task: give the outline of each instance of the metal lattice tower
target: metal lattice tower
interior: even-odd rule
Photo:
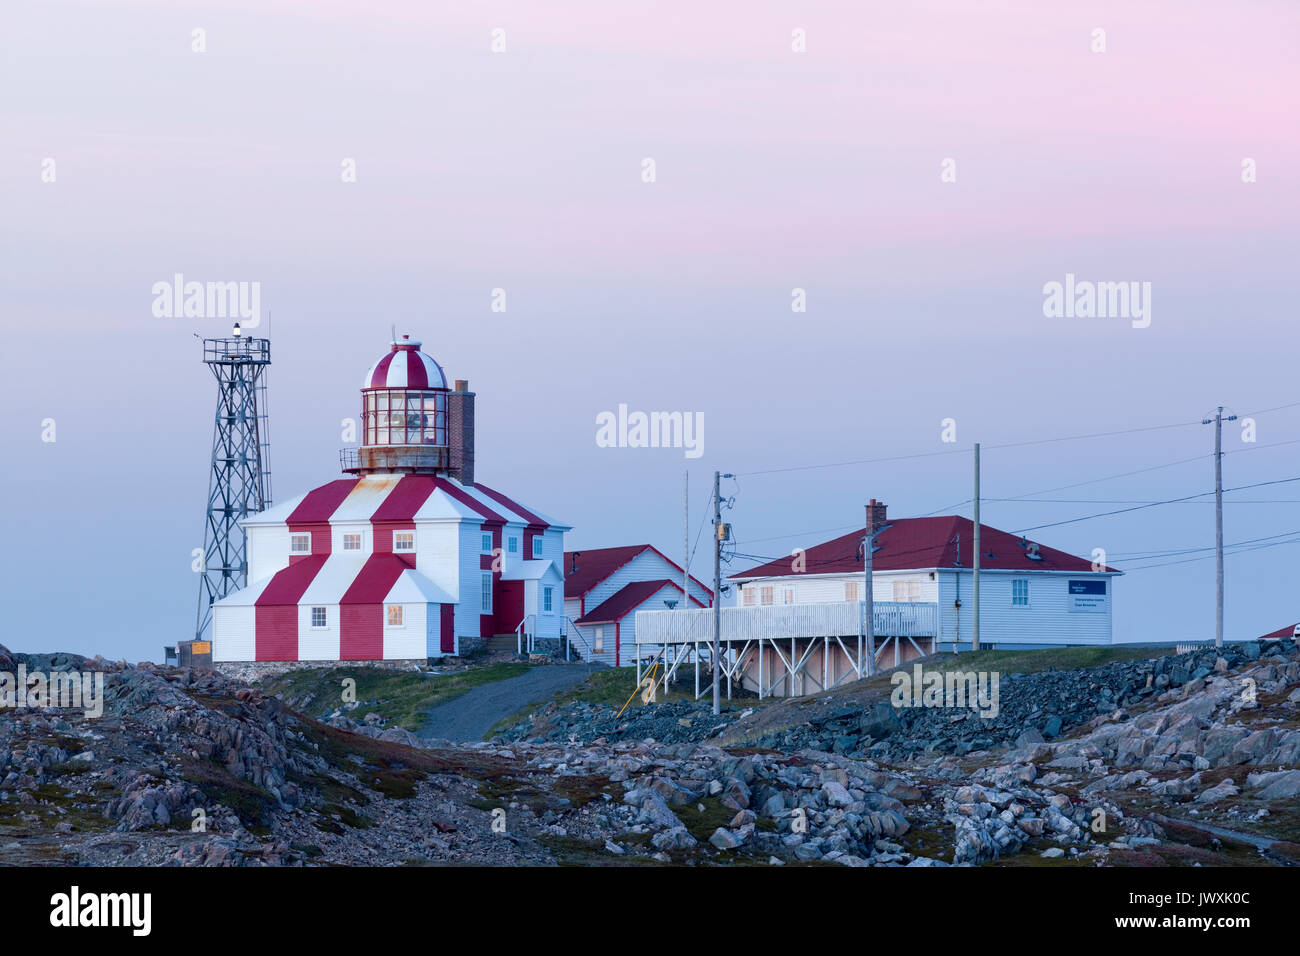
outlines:
[[[268,461],[269,443],[266,396],[266,369],[270,362],[269,339],[240,337],[238,325],[232,337],[204,339],[204,361],[210,367],[218,383],[218,400],[215,413],[209,490],[206,514],[203,556],[195,635],[200,640],[211,625],[211,603],[245,586],[247,575],[246,537],[240,521],[248,515],[265,510],[271,503],[271,485]]]

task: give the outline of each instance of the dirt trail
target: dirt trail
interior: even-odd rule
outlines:
[[[538,666],[517,677],[478,686],[448,702],[433,707],[426,713],[426,721],[418,735],[427,738],[441,738],[458,742],[476,742],[482,740],[493,726],[526,706],[545,700],[555,693],[581,682],[597,669],[597,665],[583,664]]]

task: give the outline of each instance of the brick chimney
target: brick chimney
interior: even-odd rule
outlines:
[[[869,538],[875,531],[887,524],[886,504],[873,498],[868,503],[866,511],[866,533]]]
[[[474,485],[475,439],[475,393],[471,392],[467,380],[455,380],[454,391],[448,393],[448,413],[449,473],[466,485]]]

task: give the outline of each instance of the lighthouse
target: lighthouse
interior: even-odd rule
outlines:
[[[402,334],[366,373],[360,389],[361,444],[341,451],[343,476],[245,519],[249,585],[213,604],[213,662],[417,660],[471,652],[493,635],[527,635],[536,640],[559,642],[565,630],[563,599],[563,535],[570,527],[476,480],[474,395],[462,379],[449,388],[443,369],[410,334]]]

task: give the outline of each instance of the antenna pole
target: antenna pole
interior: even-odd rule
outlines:
[[[690,554],[689,521],[689,471],[685,471],[683,491],[684,523],[683,599],[683,609],[689,609],[690,593],[690,576],[689,572]]]
[[[972,605],[973,623],[972,646],[973,651],[980,651],[980,571],[981,559],[980,528],[981,521],[980,512],[980,442],[974,443],[974,484],[973,549],[974,553],[973,566],[973,590]]]
[[[1203,419],[1202,424],[1215,424],[1215,492],[1216,514],[1216,620],[1215,643],[1216,647],[1222,647],[1224,624],[1224,577],[1222,487],[1222,421],[1236,421],[1236,414],[1225,417],[1223,406],[1218,406],[1213,417]]]
[[[714,612],[712,652],[712,688],[713,702],[712,711],[714,715],[720,714],[720,690],[719,686],[720,664],[720,558],[723,530],[720,518],[720,472],[715,471],[713,496],[714,510]]]

